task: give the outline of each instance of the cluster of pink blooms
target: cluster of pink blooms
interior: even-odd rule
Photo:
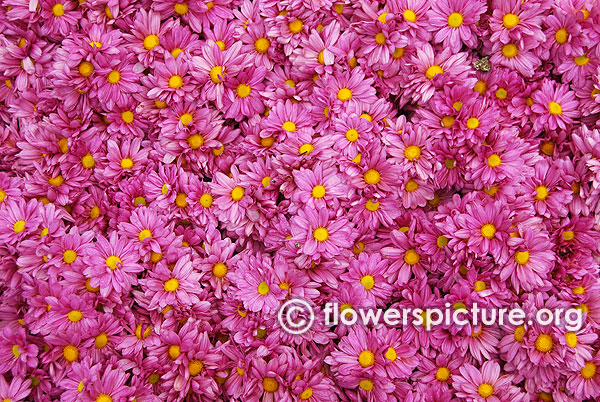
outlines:
[[[595,0],[283,0],[0,0],[0,401],[75,402],[249,401],[570,402],[600,401],[600,286],[598,282],[600,208],[600,10]],[[473,325],[405,326],[326,326],[318,320],[304,335],[289,335],[276,320],[278,307],[289,298],[307,299],[320,316],[325,302],[338,302],[342,315],[348,307],[453,308],[522,306],[529,315],[541,309],[578,308],[583,312],[584,327],[570,332],[563,323],[490,326]]]

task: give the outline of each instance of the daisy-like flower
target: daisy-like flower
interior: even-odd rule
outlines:
[[[188,74],[189,70],[189,64],[184,56],[175,59],[172,55],[167,53],[164,57],[164,61],[157,61],[154,65],[154,70],[155,74],[143,81],[150,89],[147,94],[148,97],[168,104],[183,101],[192,101],[197,98],[198,91],[191,78]]]
[[[512,400],[511,397],[519,394],[518,389],[512,385],[512,375],[501,375],[500,366],[496,361],[487,361],[482,364],[480,370],[471,364],[466,363],[459,369],[460,374],[453,375],[453,381],[452,386],[457,390],[457,396],[479,402],[499,402],[505,400]]]
[[[351,262],[347,272],[339,278],[349,282],[361,296],[365,302],[364,307],[375,306],[381,306],[388,302],[392,292],[392,286],[385,280],[388,269],[388,263],[382,259],[379,253],[368,255],[362,252],[357,258]]]
[[[259,252],[256,256],[245,254],[238,260],[236,271],[232,273],[230,279],[237,289],[236,294],[239,299],[243,300],[244,307],[248,310],[255,312],[262,311],[266,314],[277,309],[280,301],[284,299],[286,294],[283,289],[278,286],[274,283],[272,263],[271,259],[266,255],[261,255]]]
[[[568,85],[553,85],[553,81],[545,80],[540,89],[532,94],[533,105],[531,110],[537,115],[534,122],[535,127],[539,129],[545,128],[552,130],[559,128],[564,129],[580,116],[578,108],[578,103],[573,92],[569,90]]]
[[[143,279],[139,282],[145,290],[145,295],[151,299],[148,306],[149,309],[164,309],[167,305],[174,306],[189,306],[199,302],[198,294],[202,294],[202,288],[198,285],[202,275],[194,270],[190,255],[189,254],[179,258],[171,270],[164,261],[159,262],[153,269],[147,279]]]
[[[84,259],[87,265],[83,272],[86,277],[90,278],[90,286],[94,288],[99,288],[102,296],[107,297],[113,292],[118,295],[129,291],[132,285],[137,284],[137,273],[142,272],[143,267],[138,264],[139,255],[131,243],[126,240],[126,238],[120,236],[114,231],[109,234],[108,240],[105,236],[96,236],[96,241],[93,247],[89,248],[87,255]]]
[[[318,86],[315,90],[317,94],[321,94],[331,100],[333,105],[332,110],[346,110],[353,105],[358,105],[364,103],[370,103],[377,100],[375,89],[373,87],[373,80],[370,78],[366,78],[364,74],[360,72],[353,72],[351,75],[348,71],[342,73],[325,76],[322,80],[317,81]]]
[[[141,146],[142,142],[138,137],[131,140],[124,139],[119,143],[112,139],[107,141],[107,158],[108,162],[103,169],[103,174],[108,178],[115,178],[136,173],[144,169],[144,161],[147,160],[148,153],[148,149]]]
[[[450,48],[453,53],[459,52],[463,44],[469,47],[473,47],[477,44],[478,29],[476,24],[478,23],[481,15],[485,12],[487,8],[485,3],[478,1],[450,0],[441,0],[433,3],[429,18],[431,30],[435,33],[433,39],[435,43],[443,43],[444,46]]]
[[[37,230],[40,220],[38,209],[38,200],[32,199],[27,202],[21,199],[15,201],[11,200],[2,204],[2,212],[0,215],[0,240],[5,244],[14,244],[33,232]]]
[[[292,238],[290,240],[299,244],[298,250],[302,255],[297,258],[300,267],[304,267],[312,260],[318,260],[322,258],[332,258],[341,254],[343,250],[350,250],[352,246],[354,237],[348,219],[344,217],[332,217],[327,209],[323,208],[316,210],[312,208],[305,208],[298,211],[298,215],[292,218],[291,225]]]
[[[254,68],[250,67],[226,83],[226,88],[223,100],[223,109],[226,118],[233,118],[238,121],[265,112],[265,107],[261,99],[260,92],[264,90],[264,84],[262,83],[266,74],[266,69],[263,67]]]
[[[17,402],[22,401],[31,393],[31,387],[32,381],[29,379],[24,379],[17,377],[12,378],[9,384],[4,376],[0,375],[0,398],[3,398],[3,401]]]
[[[10,372],[16,377],[23,376],[27,371],[36,367],[38,363],[38,346],[32,343],[27,343],[25,328],[22,327],[15,331],[9,326],[5,326],[0,334],[0,376],[5,373]]]
[[[293,171],[294,180],[298,189],[293,194],[292,199],[300,205],[318,209],[321,209],[330,206],[336,209],[342,199],[347,197],[348,192],[346,187],[343,185],[340,172],[333,166],[320,163],[316,163],[312,169],[302,169]]]

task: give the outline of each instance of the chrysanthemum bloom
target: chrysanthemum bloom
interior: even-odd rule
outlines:
[[[148,254],[152,252],[157,253],[161,253],[160,240],[168,236],[170,228],[166,221],[165,217],[158,215],[154,209],[143,206],[134,210],[129,217],[129,222],[121,222],[118,227],[121,233],[123,233],[127,238],[132,239],[140,255]]]
[[[109,238],[102,236],[96,236],[96,241],[93,247],[89,248],[85,261],[87,266],[84,270],[84,275],[89,278],[91,287],[100,289],[100,294],[104,297],[108,297],[113,291],[118,295],[130,290],[132,285],[137,284],[137,279],[136,274],[142,271],[143,267],[138,264],[139,255],[132,244],[125,238],[120,236],[114,231],[109,234]]]
[[[479,402],[487,401],[494,402],[499,402],[503,400],[509,400],[510,397],[519,395],[519,390],[512,385],[512,375],[501,375],[500,365],[494,361],[487,361],[482,364],[480,370],[471,364],[466,363],[460,369],[460,374],[454,375],[452,386],[457,390],[457,396]]]
[[[233,118],[239,122],[244,118],[252,117],[265,111],[265,107],[261,99],[260,92],[264,90],[264,84],[262,83],[266,74],[266,69],[263,67],[254,68],[250,67],[236,76],[226,83],[226,87],[223,99],[223,110],[226,118]]]
[[[238,260],[236,272],[232,272],[230,280],[234,283],[237,289],[236,293],[240,300],[242,300],[246,309],[256,312],[261,311],[267,314],[272,311],[275,311],[279,306],[279,302],[285,298],[286,293],[273,280],[272,263],[270,258],[266,255],[258,254],[255,256],[245,254]]]
[[[600,394],[600,376],[597,372],[600,364],[598,353],[593,358],[585,362],[578,372],[572,374],[568,380],[567,385],[567,389],[571,391],[576,397],[581,399],[588,398],[597,398]]]
[[[427,140],[427,135],[423,129],[419,126],[409,126],[406,130],[401,133],[388,132],[384,131],[386,136],[385,141],[389,147],[390,159],[402,168],[403,173],[407,173],[412,176],[415,175],[423,179],[427,179],[433,175],[433,155],[430,149],[430,144]]]
[[[398,283],[402,285],[407,283],[413,274],[419,279],[423,277],[425,272],[421,260],[421,253],[415,241],[411,239],[401,230],[395,230],[391,232],[390,239],[393,245],[389,247],[383,247],[381,251],[383,257],[392,259],[389,270],[390,280]]]
[[[534,73],[541,63],[541,60],[536,56],[532,50],[537,44],[532,38],[526,36],[522,41],[505,43],[499,42],[500,41],[491,43],[492,51],[492,55],[489,62],[493,64],[498,64],[517,71],[525,77],[531,77]]]
[[[0,334],[0,373],[3,374],[9,372],[16,377],[23,376],[27,371],[36,367],[38,363],[38,346],[32,343],[27,343],[25,328],[19,328],[16,332],[9,326],[5,326]]]
[[[298,252],[302,254],[297,259],[300,268],[306,267],[311,260],[318,260],[322,258],[332,258],[341,254],[346,250],[350,250],[352,246],[354,237],[351,231],[350,223],[346,217],[336,217],[330,216],[330,212],[324,208],[318,209],[306,208],[298,210],[298,215],[294,216],[290,222],[292,237],[290,240],[299,244]]]
[[[168,104],[180,102],[181,100],[191,101],[197,98],[198,90],[191,76],[187,75],[190,69],[189,61],[184,56],[178,57],[176,60],[172,55],[167,53],[164,57],[164,62],[160,61],[155,62],[154,69],[155,74],[142,81],[145,85],[150,88],[147,94],[148,97]]]
[[[532,111],[537,114],[536,118],[534,122],[534,127],[540,129],[544,128],[552,130],[559,128],[564,129],[580,116],[578,108],[578,103],[573,92],[569,90],[568,85],[556,85],[554,88],[553,81],[545,80],[540,89],[532,94],[532,99],[534,103],[532,107]]]
[[[541,28],[543,19],[548,16],[543,16],[543,8],[541,4],[530,4],[526,5],[516,0],[498,0],[493,2],[493,11],[489,23],[489,29],[491,32],[490,42],[500,41],[502,43],[510,43],[510,41],[518,41],[524,37],[532,37],[539,43],[545,42],[545,35]]]
[[[565,216],[568,212],[567,206],[572,198],[572,190],[561,183],[561,174],[555,165],[551,164],[545,159],[535,165],[534,176],[526,179],[523,186],[524,194],[521,198],[526,202],[533,203],[535,210],[539,215],[547,217],[556,216]]]
[[[330,355],[325,358],[325,362],[330,365],[334,372],[343,377],[354,377],[367,374],[385,376],[384,365],[385,357],[377,352],[381,349],[380,340],[375,334],[374,330],[368,330],[361,326],[357,326],[352,328],[347,336],[343,337],[336,349],[331,351]],[[344,378],[344,382],[348,382],[349,378]]]
[[[245,189],[239,185],[239,173],[237,168],[233,167],[231,171],[231,177],[226,176],[223,172],[216,172],[214,179],[214,184],[212,187],[212,193],[214,196],[214,205],[218,208],[217,215],[226,221],[238,225],[243,223],[247,220],[246,215],[246,210],[252,205],[252,197],[248,193],[250,189]]]
[[[27,202],[21,199],[13,201],[7,201],[2,204],[2,212],[0,215],[0,240],[4,243],[13,245],[31,233],[37,230],[40,220],[38,211],[39,205],[37,200],[32,199]]]
[[[97,381],[90,382],[86,388],[87,392],[98,402],[105,402],[116,401],[120,399],[127,398],[132,392],[131,388],[125,385],[130,376],[126,371],[115,366],[111,367],[109,364],[99,376]]]
[[[385,152],[380,145],[376,143],[372,143],[364,153],[358,155],[353,161],[359,165],[359,168],[351,179],[353,185],[360,189],[364,189],[367,195],[382,193],[392,192],[394,188],[392,184],[397,181],[400,174],[400,168],[387,160]]]
[[[15,377],[8,383],[4,376],[0,376],[0,398],[3,398],[4,401],[16,402],[23,401],[31,392],[31,387],[32,381],[29,379],[23,379],[19,377]]]
[[[154,61],[157,56],[161,55],[164,51],[161,41],[169,28],[174,28],[172,23],[167,22],[161,26],[161,20],[160,15],[153,12],[152,10],[148,11],[140,9],[133,22],[133,28],[131,31],[133,37],[130,41],[132,50],[138,54],[138,59],[145,67],[149,67]]]
[[[141,286],[145,289],[145,295],[151,299],[148,308],[151,309],[164,309],[167,305],[174,306],[182,306],[195,304],[199,302],[198,294],[203,291],[198,285],[202,275],[194,270],[190,255],[188,254],[179,258],[171,270],[164,261],[159,262],[152,270],[149,274],[149,277],[140,281]]]
[[[311,207],[317,209],[328,207],[332,207],[336,209],[340,202],[347,197],[348,191],[342,180],[343,175],[331,164],[316,163],[312,169],[302,169],[293,171],[294,180],[297,187],[292,196],[292,200],[298,203],[298,207]]]
[[[473,47],[477,44],[478,29],[477,25],[481,15],[485,12],[487,8],[485,3],[479,1],[465,2],[461,0],[446,0],[433,3],[429,16],[430,28],[434,33],[434,43],[441,43],[446,47],[450,48],[453,53],[459,52],[463,44],[469,47]]]
[[[310,126],[310,119],[304,105],[293,103],[289,100],[284,101],[279,101],[271,108],[267,117],[260,122],[263,129],[259,136],[264,139],[271,137],[277,138],[281,135],[286,136],[295,134]]]
[[[133,64],[130,55],[122,49],[117,58],[102,58],[103,62],[95,71],[95,78],[91,81],[97,89],[95,93],[99,100],[106,103],[107,107],[112,108],[115,104],[119,105],[125,103],[132,94],[138,92],[140,88],[139,81],[143,67]]]
[[[381,259],[381,255],[377,253],[369,256],[365,253],[361,253],[357,259],[353,260],[348,268],[348,272],[339,277],[342,280],[351,283],[356,290],[362,295],[365,307],[377,305],[378,306],[385,305],[392,293],[392,287],[386,280],[388,265],[386,261]]]
[[[147,158],[149,150],[141,146],[141,141],[138,137],[131,140],[122,140],[119,145],[115,140],[108,140],[107,145],[108,156],[107,154],[108,163],[103,170],[103,174],[108,178],[114,178],[129,175],[136,173],[144,169],[144,162]]]
[[[475,202],[466,206],[466,213],[458,216],[456,219],[460,226],[464,228],[452,234],[445,234],[449,237],[455,237],[466,240],[468,246],[475,255],[481,256],[491,253],[498,262],[504,262],[508,257],[508,252],[505,243],[509,236],[510,222],[508,218],[510,212],[504,208],[500,202],[488,203]]]
[[[322,80],[317,81],[318,86],[315,88],[316,94],[322,94],[333,101],[332,111],[346,110],[353,105],[359,105],[363,103],[370,103],[377,100],[375,89],[373,87],[373,80],[364,76],[361,72],[354,72],[351,74],[346,72],[343,73],[325,76]]]
[[[224,51],[222,51],[217,44],[203,46],[202,51],[202,56],[193,56],[191,62],[195,69],[192,74],[203,86],[201,96],[208,100],[214,101],[217,107],[223,107],[224,81],[231,77],[235,77],[246,65],[246,55],[240,52],[242,46],[242,42],[237,42],[230,48]]]

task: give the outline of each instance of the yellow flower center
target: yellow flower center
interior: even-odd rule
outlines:
[[[172,278],[164,282],[164,290],[168,292],[173,292],[179,289],[179,283],[178,279],[174,278]]]
[[[473,90],[482,94],[487,90],[487,85],[484,81],[478,80],[475,85],[473,89]]]
[[[109,74],[107,78],[107,81],[111,84],[115,84],[119,82],[121,77],[121,75],[119,71],[117,70],[112,70]]]
[[[568,39],[568,33],[566,29],[562,28],[558,29],[560,30],[557,30],[554,36],[557,43],[562,44],[566,43]]]
[[[561,105],[556,102],[552,101],[551,101],[548,108],[550,113],[553,115],[561,115],[562,113],[562,109]]]
[[[55,17],[62,17],[65,13],[63,5],[64,4],[58,3],[52,7],[52,12]]]
[[[121,264],[122,262],[118,256],[116,256],[112,255],[107,258],[105,262],[108,267],[112,270],[114,270],[119,267],[117,265],[117,264]]]
[[[130,111],[129,110],[121,113],[121,117],[124,122],[128,124],[132,123],[134,119],[134,114]]]
[[[67,315],[69,321],[74,322],[79,322],[83,317],[83,313],[82,315],[81,311],[75,310],[71,310]]]
[[[363,285],[366,290],[371,290],[374,286],[375,284],[373,276],[369,275],[364,275],[360,280],[361,285]]]
[[[494,393],[494,389],[493,388],[490,384],[485,383],[480,385],[479,384],[478,391],[479,395],[484,398],[488,398],[490,396]]]
[[[406,158],[412,161],[413,160],[419,159],[421,154],[421,150],[419,146],[413,145],[412,145],[405,148],[404,154]]]
[[[444,73],[444,71],[440,66],[436,65],[432,65],[426,70],[426,74],[425,74],[428,79],[433,79],[435,75]]]
[[[405,190],[410,193],[416,191],[419,187],[418,183],[417,183],[413,180],[411,179],[406,183]]]
[[[491,239],[495,237],[496,229],[496,227],[492,224],[488,223],[483,225],[480,231],[482,236],[488,239]]]
[[[484,281],[479,280],[474,282],[474,290],[478,292],[479,292],[483,291],[487,289],[487,287]]]
[[[74,250],[68,249],[63,252],[63,261],[68,264],[70,264],[74,262],[77,258],[78,256],[76,252]]]
[[[200,202],[203,207],[208,208],[212,205],[213,201],[213,198],[211,194],[205,193],[200,197]]]
[[[63,356],[67,361],[72,362],[76,361],[79,357],[79,353],[78,348],[72,345],[68,345],[63,348]]]
[[[326,194],[326,190],[324,186],[322,185],[317,185],[313,187],[312,192],[312,196],[317,199],[319,199],[323,198]]]
[[[574,348],[577,346],[578,340],[576,334],[572,332],[569,332],[565,333],[565,338],[566,342],[569,347]]]
[[[100,394],[96,400],[96,402],[113,402],[112,398],[109,395],[105,394]]]
[[[369,169],[364,173],[363,177],[366,184],[373,185],[377,184],[380,182],[381,178],[380,174],[377,170],[373,169]]]
[[[361,380],[359,383],[360,388],[366,391],[370,391],[373,390],[374,386],[374,383],[369,379],[363,379],[365,380]]]
[[[420,260],[420,256],[415,249],[410,249],[405,252],[405,253],[403,258],[405,263],[409,265],[416,265]]]
[[[329,234],[327,229],[323,227],[317,227],[313,232],[313,236],[318,242],[322,242],[326,241],[329,237]]]
[[[184,208],[188,206],[187,197],[188,196],[184,193],[178,193],[175,200],[176,205],[181,208]]]
[[[507,93],[506,89],[502,88],[499,88],[496,92],[496,97],[499,99],[505,99],[507,97]]]
[[[291,33],[296,34],[302,31],[303,27],[303,22],[299,19],[295,19],[297,20],[291,21],[288,25],[288,27]]]
[[[462,14],[461,14],[457,12],[454,12],[448,16],[448,25],[453,28],[459,28],[463,23],[463,19],[464,21]]]
[[[415,22],[417,19],[416,13],[412,10],[408,9],[403,12],[403,14],[404,18],[408,21],[411,22]]]
[[[436,242],[438,247],[441,248],[445,247],[448,243],[448,239],[445,236],[441,235],[437,238],[437,240]]]
[[[574,61],[576,65],[581,66],[587,65],[588,64],[590,59],[584,55],[582,56],[578,56],[573,58]]]
[[[550,351],[553,347],[553,342],[552,337],[546,334],[539,334],[535,342],[535,347],[538,351],[542,353],[546,353]]]
[[[168,83],[169,88],[173,89],[177,89],[182,87],[183,85],[183,81],[181,76],[177,75],[174,75],[170,77]]]
[[[515,328],[514,334],[514,338],[517,342],[522,343],[523,341],[524,336],[526,332],[525,328],[522,325]]]
[[[472,130],[473,130],[479,127],[480,123],[478,119],[476,117],[472,117],[467,120],[467,127]]]
[[[261,37],[256,40],[254,45],[257,52],[262,54],[266,54],[267,53],[271,43],[269,39]]]
[[[177,14],[182,15],[186,14],[189,10],[189,7],[187,3],[176,3],[174,6],[174,10]]]
[[[223,67],[219,65],[217,66],[212,67],[209,73],[211,80],[213,83],[218,84],[222,82],[219,76],[223,76]]]
[[[442,125],[447,128],[451,127],[453,124],[455,120],[455,117],[451,116],[447,115],[449,116],[444,116],[441,121]]]
[[[263,378],[262,383],[264,391],[272,393],[277,391],[279,387],[279,383],[278,382],[275,378],[270,377],[267,377]]]
[[[366,368],[371,366],[374,365],[375,361],[375,357],[373,353],[369,350],[363,350],[359,355],[358,360],[361,367]]]
[[[302,400],[306,400],[310,398],[313,394],[313,390],[309,387],[303,391],[300,395],[300,399]]]
[[[19,348],[19,345],[13,345],[12,350],[13,356],[17,358],[21,355],[21,352]]]
[[[102,332],[104,333],[102,333],[95,337],[95,348],[97,349],[101,349],[106,346],[108,342],[108,338],[106,333]]]
[[[234,188],[231,193],[231,197],[234,201],[238,202],[239,201],[243,198],[245,192],[244,188],[243,188],[239,186],[234,187]]]
[[[511,43],[503,45],[502,50],[501,50],[504,57],[509,58],[514,58],[518,53],[518,49],[516,45]]]
[[[517,252],[515,255],[515,261],[520,265],[524,265],[528,262],[530,257],[530,253],[527,251],[523,251],[525,252]]]
[[[268,294],[270,290],[270,288],[266,282],[264,281],[262,281],[258,286],[258,288],[257,289],[259,294],[264,296]]]
[[[586,362],[584,366],[581,370],[580,372],[582,377],[587,380],[588,379],[590,379],[594,377],[596,373],[597,367],[593,362]]]
[[[23,220],[19,220],[15,222],[13,226],[13,229],[15,233],[19,233],[23,231],[25,228],[26,222]]]
[[[573,289],[573,294],[581,295],[585,293],[585,288],[581,285],[576,288]]]
[[[139,241],[142,241],[152,236],[152,232],[150,230],[146,229],[145,229],[141,231],[140,232],[138,236]]]
[[[366,203],[365,206],[366,209],[372,212],[377,211],[380,205],[380,203],[379,201],[373,202],[373,201],[369,199]]]
[[[192,122],[193,118],[193,115],[189,113],[184,113],[180,118],[181,123],[185,126]]]
[[[511,13],[509,13],[503,16],[503,24],[506,29],[510,29],[518,25],[520,21],[519,16]]]
[[[290,132],[294,132],[296,131],[296,127],[295,123],[290,121],[287,121],[283,123],[282,128],[286,131]]]
[[[64,180],[64,179],[61,174],[57,176],[52,178],[51,177],[48,181],[49,184],[53,186],[58,187],[63,184]]]
[[[78,70],[81,75],[85,77],[88,77],[92,75],[94,71],[94,67],[91,62],[86,61],[84,61],[79,65]]]
[[[223,263],[219,262],[214,265],[212,271],[214,276],[218,278],[222,278],[226,276],[228,270],[227,266]]]
[[[359,136],[359,134],[357,130],[355,129],[349,129],[346,133],[345,135],[347,140],[350,142],[354,142],[358,140]]]
[[[545,186],[541,185],[537,187],[536,188],[536,193],[535,197],[536,199],[541,201],[546,199],[548,195],[548,190]]]
[[[376,43],[380,45],[384,45],[386,43],[386,39],[384,34],[380,32],[375,35],[375,39]]]
[[[311,153],[314,149],[314,146],[311,144],[306,143],[308,144],[304,144],[299,148],[299,152],[298,150],[299,155],[307,155]]]
[[[502,162],[501,157],[500,159],[499,155],[494,153],[495,154],[490,155],[488,158],[487,162],[490,167],[495,167],[499,166]]]
[[[134,163],[132,159],[130,158],[123,158],[120,163],[122,169],[130,169],[133,167]]]
[[[574,237],[574,232],[572,231],[566,231],[562,233],[562,236],[564,240],[569,241],[573,239]]]
[[[188,137],[187,142],[191,149],[195,150],[201,147],[204,143],[204,139],[202,135],[198,134],[193,134]]]
[[[170,345],[168,350],[168,354],[170,357],[170,358],[174,360],[178,358],[179,357],[181,352],[180,347],[179,345]]]
[[[247,85],[243,84],[239,84],[236,89],[237,96],[241,98],[244,98],[249,96],[251,92],[251,87]]]
[[[188,371],[191,376],[195,376],[199,374],[203,368],[203,364],[201,361],[197,360],[191,360],[188,366]]]
[[[152,49],[160,44],[160,41],[158,36],[154,34],[150,34],[152,35],[149,35],[144,38],[143,45],[146,50],[152,50]]]
[[[449,369],[446,367],[438,367],[437,372],[436,370],[435,378],[439,381],[443,382],[447,381],[450,377],[451,374]]]
[[[341,88],[338,92],[337,97],[340,101],[344,102],[352,98],[352,93],[350,89],[346,88]]]

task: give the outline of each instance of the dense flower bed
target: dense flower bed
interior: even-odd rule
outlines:
[[[0,401],[126,402],[195,401],[548,401],[571,402],[600,400],[600,289],[598,282],[600,171],[600,11],[595,0],[396,0],[379,2],[332,0],[188,0],[2,0],[0,16]],[[563,325],[486,326],[458,325],[390,327],[326,326],[318,322],[303,335],[289,335],[275,319],[281,303],[290,298],[305,298],[318,311],[330,300],[343,307],[419,307],[522,306],[527,311],[576,307],[584,313],[585,326],[572,332]]]

